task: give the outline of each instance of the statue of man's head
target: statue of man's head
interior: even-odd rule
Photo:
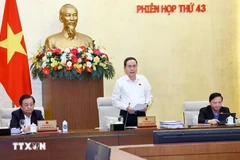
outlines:
[[[76,7],[70,4],[66,4],[62,6],[59,12],[59,17],[61,24],[62,22],[64,26],[64,30],[66,30],[70,38],[73,39],[75,35],[75,29],[77,25],[78,19],[78,11]]]

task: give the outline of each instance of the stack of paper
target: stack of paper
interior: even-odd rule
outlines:
[[[184,124],[180,121],[160,121],[160,128],[183,128],[184,126]]]

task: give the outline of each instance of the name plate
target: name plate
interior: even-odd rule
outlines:
[[[156,120],[155,116],[148,116],[144,117],[138,117],[138,126],[139,128],[146,127],[156,127]]]
[[[39,120],[38,123],[38,131],[50,131],[57,130],[57,121],[55,120]]]

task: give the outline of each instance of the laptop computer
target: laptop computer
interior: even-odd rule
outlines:
[[[226,119],[230,116],[234,117],[233,118],[233,122],[235,123],[236,113],[221,113],[223,114],[219,114],[218,121],[219,119],[219,125],[225,125],[227,123]]]

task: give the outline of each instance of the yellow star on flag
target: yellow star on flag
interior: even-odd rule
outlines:
[[[0,42],[0,47],[6,48],[7,50],[7,63],[9,63],[15,52],[18,52],[24,55],[27,55],[21,43],[21,42],[23,35],[22,31],[16,34],[14,34],[10,26],[9,25],[8,23],[7,26],[7,38],[5,40],[1,41]]]

